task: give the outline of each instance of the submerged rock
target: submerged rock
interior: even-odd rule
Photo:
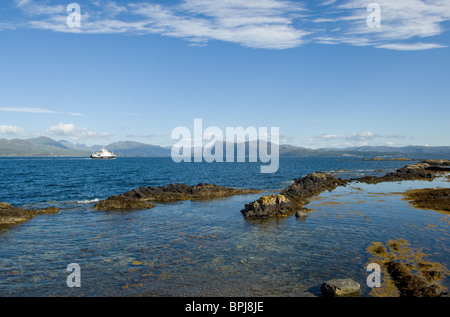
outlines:
[[[443,279],[450,273],[444,265],[438,262],[431,262],[426,259],[429,255],[425,254],[421,249],[415,248],[408,242],[402,239],[396,240],[390,240],[384,244],[380,242],[372,242],[366,250],[372,255],[370,262],[379,264],[381,269],[381,286],[371,290],[369,295],[379,297],[438,297],[447,295],[447,289],[441,284]]]
[[[441,297],[441,291],[440,287],[434,284],[430,284],[423,279],[419,277],[412,274],[405,264],[399,263],[394,261],[390,261],[385,264],[387,271],[400,293],[400,297]]]
[[[0,228],[3,228],[11,226],[22,223],[29,220],[38,214],[51,214],[58,213],[60,209],[53,207],[42,209],[24,209],[15,207],[10,204],[2,202],[0,205]]]
[[[307,210],[309,209],[305,208],[301,208],[301,209],[296,211],[295,214],[296,217],[299,218],[306,218],[307,216]]]
[[[278,194],[263,196],[255,201],[245,205],[244,209],[241,211],[245,218],[264,218],[284,216],[288,216],[293,214],[297,211],[301,210],[302,206],[308,202],[312,197],[317,195],[326,190],[332,190],[339,186],[345,186],[348,182],[334,176],[334,175],[321,172],[316,172],[299,179],[295,179],[293,184],[287,187]]]
[[[221,198],[236,195],[260,193],[260,190],[244,189],[238,189],[210,184],[201,183],[194,186],[183,184],[170,184],[166,186],[154,187],[156,186],[143,187],[129,191],[123,194],[110,197],[97,203],[94,208],[104,210],[121,210],[148,209],[156,206],[148,203],[151,202],[159,202],[159,203],[180,201],[181,200],[203,200]]]
[[[350,279],[331,279],[333,280],[326,281],[322,283],[321,288],[322,295],[326,297],[356,297],[360,296],[360,284]]]

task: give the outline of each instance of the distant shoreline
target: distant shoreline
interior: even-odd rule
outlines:
[[[367,161],[416,161],[421,159],[404,158],[389,158],[377,157],[375,158],[367,158],[362,160]]]

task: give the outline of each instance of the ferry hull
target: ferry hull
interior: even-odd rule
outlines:
[[[115,155],[114,157],[101,157],[91,156],[91,159],[116,159]]]

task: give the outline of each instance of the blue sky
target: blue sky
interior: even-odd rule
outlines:
[[[368,145],[449,145],[450,85],[450,31],[450,2],[446,0],[405,0],[391,1],[321,0],[313,1],[245,0],[117,1],[93,0],[73,1],[3,0],[0,10],[0,137],[11,139],[44,136],[87,144],[106,144],[120,140],[129,140],[166,146],[175,143],[170,138],[171,131],[180,125],[193,129],[194,118],[202,118],[204,126],[231,127],[279,127],[282,143],[314,148]],[[81,7],[81,28],[70,28],[67,24],[67,5],[74,1]],[[369,27],[367,5],[379,3],[381,27]]]

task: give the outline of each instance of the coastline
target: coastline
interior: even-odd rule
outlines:
[[[367,220],[361,213],[361,215],[353,211],[345,212],[349,215],[345,215],[342,208],[346,206],[341,202],[334,202],[334,199],[326,199],[331,195],[340,195],[342,190],[350,190],[358,193],[357,186],[373,186],[381,190],[386,187],[386,184],[391,183],[393,185],[403,181],[398,177],[404,173],[407,182],[410,181],[415,182],[412,175],[425,182],[416,182],[416,184],[420,184],[420,187],[427,186],[432,187],[439,182],[434,182],[439,176],[447,172],[436,169],[436,165],[428,165],[427,168],[432,167],[431,170],[423,169],[425,165],[421,162],[418,169],[416,164],[412,167],[405,169],[404,168],[400,169],[402,172],[389,173],[391,180],[392,181],[388,182],[386,176],[379,176],[384,181],[377,181],[381,179],[377,179],[374,181],[373,177],[366,182],[362,179],[357,178],[352,180],[345,180],[345,186],[337,186],[331,190],[327,188],[319,193],[316,194],[311,197],[308,196],[308,200],[303,206],[312,210],[321,206],[316,203],[320,202],[316,199],[321,199],[322,207],[326,207],[327,210],[335,210],[333,217],[345,219],[344,217],[360,217],[363,222]],[[269,225],[277,222],[273,222],[268,218],[261,219],[250,218],[248,219],[244,217],[244,223],[250,223],[254,226],[263,225]],[[312,217],[317,219],[317,217],[325,217],[326,214],[321,211],[316,213],[315,211],[307,210],[302,210],[307,217]],[[146,261],[140,260],[133,260],[133,267],[138,268],[146,265]],[[383,194],[374,193],[375,199],[385,198]],[[210,204],[221,203],[217,200],[216,202],[216,198],[208,199]],[[128,290],[138,289],[139,286],[130,284]],[[170,202],[157,202],[157,205],[173,204],[173,200]],[[154,296],[154,293],[148,293],[144,292],[143,295]],[[305,221],[304,217],[295,217],[300,221]],[[184,197],[183,201],[186,200],[191,200],[192,197]],[[215,240],[214,234],[207,238],[210,239]],[[294,192],[284,189],[283,193]],[[290,185],[298,185],[303,177],[298,182]],[[358,204],[362,207],[364,206],[363,201]],[[389,242],[387,241],[377,241],[386,244]],[[331,177],[327,180],[334,180],[336,179]],[[280,217],[283,219],[287,219],[289,217]],[[394,240],[399,237],[392,236]],[[243,197],[238,197],[241,202]],[[136,195],[137,191],[131,191]],[[149,212],[149,213],[153,213],[153,208]],[[205,240],[207,236],[200,238]],[[198,204],[203,204],[200,200]],[[122,217],[120,213],[117,217]],[[421,173],[425,171],[427,172],[425,174]],[[411,239],[405,239],[406,242]],[[239,208],[234,211],[237,212]],[[423,261],[420,263],[427,263]],[[239,196],[242,194],[236,194]],[[357,201],[352,203],[358,203]],[[352,215],[349,213],[355,213]],[[136,263],[142,263],[139,265]],[[125,292],[128,289],[124,289]]]

